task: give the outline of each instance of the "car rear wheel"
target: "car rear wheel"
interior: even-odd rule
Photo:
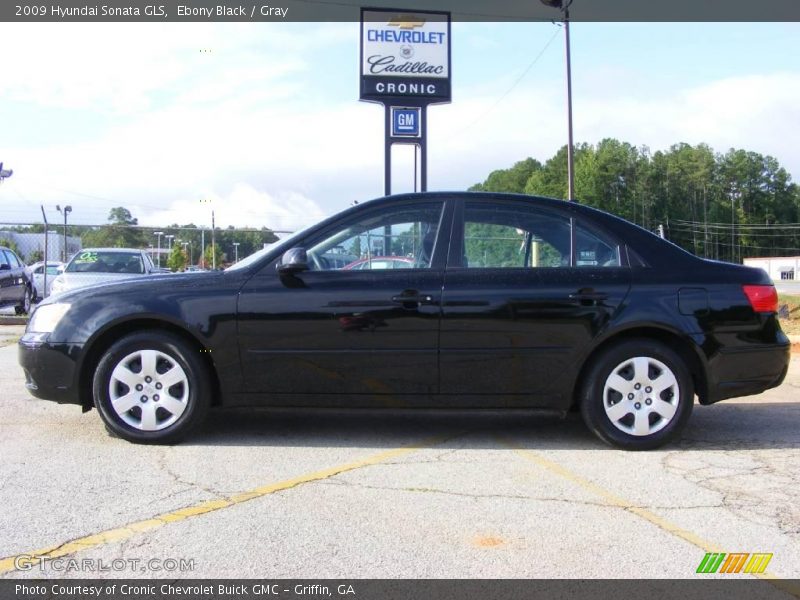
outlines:
[[[211,388],[206,366],[199,356],[199,351],[174,334],[157,331],[148,331],[129,335],[112,345],[100,361],[94,374],[93,389],[95,404],[107,428],[111,433],[129,441],[143,443],[174,443],[182,439],[204,420],[211,402]]]
[[[691,415],[694,399],[693,380],[682,358],[666,345],[650,340],[640,339],[623,342],[604,351],[591,366],[583,386],[580,400],[582,416],[588,427],[605,442],[624,449],[637,450],[653,449],[666,444],[681,432]]]
[[[32,293],[30,288],[26,286],[24,292],[23,297],[20,304],[15,307],[15,313],[18,315],[29,314],[30,312],[32,301]]]

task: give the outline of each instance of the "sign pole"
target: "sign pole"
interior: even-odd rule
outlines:
[[[392,172],[391,165],[392,152],[391,127],[391,110],[388,105],[384,105],[385,111],[385,134],[384,139],[385,145],[384,176],[384,195],[391,195],[391,176]]]
[[[420,158],[420,192],[426,192],[428,188],[427,183],[427,105],[423,105],[421,112],[422,116],[421,131]]]

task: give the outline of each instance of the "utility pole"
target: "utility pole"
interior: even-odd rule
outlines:
[[[568,179],[568,199],[575,202],[574,187],[574,157],[572,99],[571,55],[569,20],[569,8],[573,0],[539,0],[546,6],[559,9],[564,15],[565,46],[566,60],[567,99],[568,134],[567,157]]]
[[[48,250],[49,227],[45,211],[43,205],[40,205],[43,217],[44,225],[44,258],[43,281],[43,285],[42,298],[46,298],[48,295],[48,288],[47,284],[49,255]],[[0,171],[2,166],[0,165]]]
[[[58,204],[56,207],[57,211],[63,214],[64,218],[64,228],[63,235],[64,243],[63,254],[63,258],[62,262],[66,263],[68,258],[67,239],[67,222],[68,214],[72,211],[72,207],[70,205],[66,205],[63,209]]]
[[[213,208],[211,213],[212,217],[211,224],[212,222],[212,270],[216,270],[216,265],[215,242],[215,218],[214,211]]]

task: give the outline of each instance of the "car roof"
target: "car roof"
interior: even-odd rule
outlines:
[[[105,247],[90,247],[88,248],[83,248],[75,253],[91,251],[92,252],[100,252],[98,251],[109,252],[136,253],[141,253],[147,251],[144,249],[127,248]]]

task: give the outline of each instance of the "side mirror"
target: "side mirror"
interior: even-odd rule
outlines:
[[[7,263],[0,263],[0,271],[6,270],[10,270],[11,268],[9,264]]]
[[[284,253],[277,267],[279,273],[284,274],[292,274],[308,270],[309,268],[307,254],[305,249],[301,247],[296,247],[288,250]]]

